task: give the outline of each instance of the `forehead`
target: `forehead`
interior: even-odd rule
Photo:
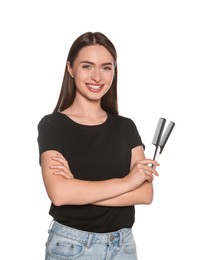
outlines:
[[[87,46],[82,48],[79,52],[76,59],[77,62],[83,61],[88,61],[96,63],[114,62],[114,60],[111,54],[110,53],[104,46],[100,45],[93,45],[91,46]]]

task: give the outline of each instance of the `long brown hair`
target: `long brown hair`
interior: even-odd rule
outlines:
[[[115,70],[113,81],[109,90],[101,99],[101,106],[106,112],[114,114],[118,114],[117,93],[117,53],[115,48],[111,41],[103,34],[99,32],[91,33],[93,32],[86,32],[78,37],[74,42],[71,47],[68,56],[66,64],[64,76],[60,93],[58,101],[56,106],[53,112],[59,112],[64,110],[70,106],[73,102],[75,97],[76,91],[76,87],[73,79],[68,72],[67,67],[67,63],[69,60],[71,67],[77,57],[78,53],[83,47],[95,45],[101,45],[105,47],[109,51],[113,57],[116,65]]]

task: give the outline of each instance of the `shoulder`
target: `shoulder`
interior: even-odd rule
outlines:
[[[38,124],[38,127],[45,126],[58,126],[56,125],[60,124],[61,120],[60,113],[54,112],[50,114],[48,114],[46,115],[41,118]]]
[[[132,122],[133,122],[133,120],[129,118],[122,115],[118,115],[112,114],[111,117],[113,120],[114,121],[115,121],[122,124],[128,124]]]
[[[136,128],[136,126],[134,122],[131,118],[121,115],[110,115],[110,122],[109,127],[114,130],[116,129],[117,130],[124,131],[125,134],[129,134],[127,133],[134,131]]]
[[[130,127],[135,126],[135,125],[134,121],[130,118],[122,115],[113,115],[111,116],[112,120],[113,121],[117,124],[121,126]]]

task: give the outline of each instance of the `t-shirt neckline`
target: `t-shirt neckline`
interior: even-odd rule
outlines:
[[[90,127],[88,128],[93,127],[91,128],[95,127],[99,127],[103,126],[107,124],[110,118],[110,114],[108,113],[107,112],[107,117],[105,121],[99,124],[92,125],[88,125],[79,123],[72,119],[67,115],[63,113],[59,112],[55,112],[65,118],[69,121],[75,125],[83,127]]]

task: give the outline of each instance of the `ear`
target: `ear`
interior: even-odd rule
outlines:
[[[73,74],[72,68],[69,61],[67,61],[67,69],[69,73],[72,78],[74,77]]]

